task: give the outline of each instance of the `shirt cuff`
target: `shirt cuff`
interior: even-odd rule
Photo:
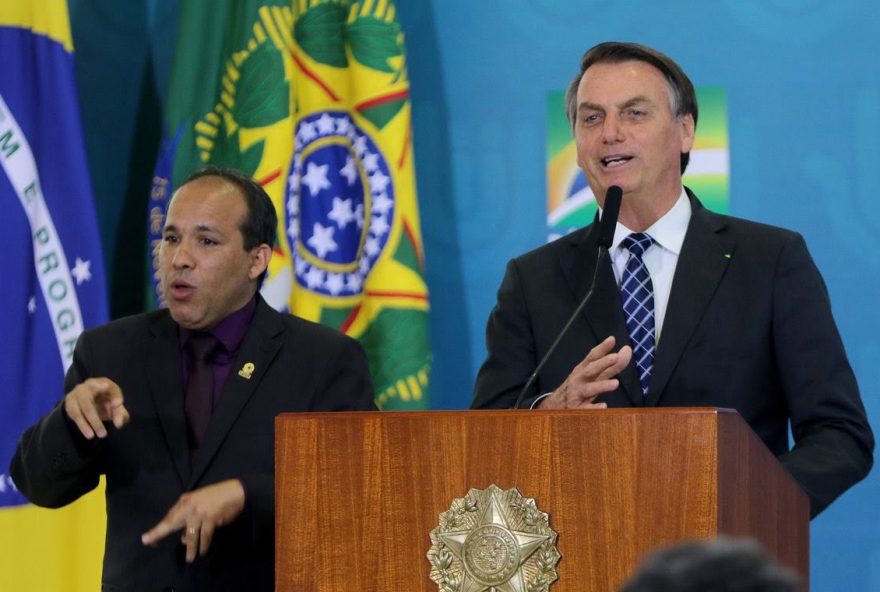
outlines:
[[[541,401],[552,394],[552,392],[548,393],[545,393],[537,397],[533,402],[529,408],[529,409],[533,409],[537,408],[538,405],[540,401]]]

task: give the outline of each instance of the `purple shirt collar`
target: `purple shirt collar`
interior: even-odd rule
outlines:
[[[227,316],[208,332],[215,336],[223,345],[227,355],[234,356],[241,344],[255,314],[257,299],[256,294],[244,307]],[[194,331],[179,327],[179,342],[182,349]]]

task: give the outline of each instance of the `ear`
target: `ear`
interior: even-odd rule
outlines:
[[[682,134],[682,139],[681,152],[682,154],[690,152],[694,144],[695,136],[695,123],[692,114],[686,114],[678,118],[681,126]]]
[[[272,250],[265,242],[250,251],[251,263],[248,274],[250,279],[253,280],[257,279],[268,267],[272,254]]]

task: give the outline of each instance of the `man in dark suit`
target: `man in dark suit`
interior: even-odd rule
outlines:
[[[277,220],[272,202],[260,186],[234,170],[210,169],[195,174],[177,190],[169,206],[160,249],[160,286],[168,309],[120,319],[81,335],[65,383],[67,394],[57,407],[22,436],[10,470],[17,487],[34,503],[52,508],[66,505],[97,486],[100,475],[106,475],[107,527],[103,580],[103,590],[272,590],[274,585],[274,416],[289,411],[373,410],[373,391],[364,354],[358,343],[330,329],[272,310],[258,294],[275,240]],[[198,343],[208,343],[208,352],[199,360]]]
[[[813,517],[868,472],[872,464],[873,436],[831,312],[827,291],[800,234],[707,211],[681,181],[694,140],[698,106],[692,84],[679,66],[664,54],[635,43],[602,43],[587,52],[565,99],[575,138],[579,163],[601,208],[608,187],[619,186],[624,195],[610,253],[597,262],[599,223],[594,224],[510,261],[487,327],[488,356],[477,377],[473,408],[512,407],[530,376],[586,293],[598,263],[596,291],[522,399],[524,407],[589,409],[632,406],[716,406],[736,409],[787,468],[809,497]],[[789,451],[789,421],[796,445]]]

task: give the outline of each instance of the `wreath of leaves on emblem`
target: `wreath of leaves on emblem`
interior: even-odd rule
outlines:
[[[390,2],[384,4],[377,2],[370,7],[362,6],[360,2],[351,3],[346,0],[309,0],[306,9],[297,19],[294,28],[294,37],[299,45],[310,58],[319,63],[345,69],[349,64],[345,47],[349,48],[354,59],[364,66],[382,72],[395,74],[398,79],[403,73],[403,65],[395,69],[390,60],[403,56],[403,38],[400,26],[394,19],[394,5]]]
[[[437,573],[436,583],[438,584],[440,592],[457,592],[462,584],[462,580],[459,570],[452,569],[454,562],[454,557],[451,551],[431,532],[431,539],[434,545],[428,555],[429,559]],[[467,521],[467,515],[478,510],[477,490],[473,489],[463,498],[454,500],[449,510],[440,513],[440,525],[436,531],[456,530],[463,527]]]
[[[546,592],[556,579],[555,565],[561,557],[555,547],[556,536],[554,532],[552,537],[543,543],[532,556],[538,573],[527,583],[527,592]],[[524,523],[536,531],[543,531],[542,525],[548,520],[546,513],[537,509],[534,499],[520,496],[514,498],[509,505],[520,512]]]

